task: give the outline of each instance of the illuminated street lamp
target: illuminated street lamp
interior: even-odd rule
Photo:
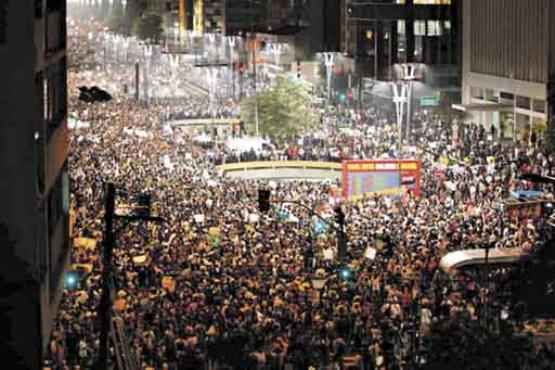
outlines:
[[[230,77],[232,88],[232,94],[233,100],[235,97],[235,84],[234,63],[234,59],[235,49],[237,41],[237,38],[234,36],[228,36],[226,38],[229,50],[229,62],[230,70],[229,68]]]
[[[322,54],[324,59],[324,63],[326,68],[327,93],[328,103],[331,98],[331,81],[333,68],[335,64],[335,53],[329,52],[325,52],[323,53]]]
[[[280,67],[280,57],[284,49],[285,45],[280,43],[272,43],[274,44],[270,44],[270,50],[275,59],[276,73],[275,79],[277,82],[277,71]]]
[[[206,69],[206,77],[208,85],[209,90],[210,110],[211,110],[213,114],[215,110],[216,93],[217,77],[218,71],[216,68],[210,67]]]
[[[404,84],[400,85],[394,82],[392,83],[393,93],[393,101],[395,105],[396,111],[397,124],[398,134],[398,150],[400,154],[402,143],[402,124],[404,113],[404,106],[407,102],[408,90],[408,86]]]
[[[410,131],[411,125],[411,105],[412,97],[413,81],[416,80],[416,65],[412,64],[402,64],[401,69],[402,73],[401,78],[407,86],[407,110],[406,114],[407,114],[406,120],[407,120],[406,129],[406,133],[407,141],[409,138]]]

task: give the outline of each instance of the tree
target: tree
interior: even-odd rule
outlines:
[[[425,338],[427,349],[427,361],[423,369],[428,370],[460,369],[471,370],[493,370],[547,369],[550,364],[545,362],[547,358],[536,354],[531,336],[515,332],[512,325],[505,323],[501,324],[498,332],[487,328],[476,321],[459,318],[452,320],[437,322],[432,326],[430,335]]]
[[[115,3],[110,13],[108,21],[108,27],[112,32],[120,34],[124,32],[125,24],[125,19],[124,15],[123,6],[119,3]]]
[[[282,141],[314,126],[316,122],[316,116],[310,107],[311,99],[309,91],[303,84],[283,76],[278,76],[275,87],[263,91],[254,96],[243,99],[241,103],[241,119],[246,123],[247,129],[251,134],[255,132],[256,118],[256,107],[258,104],[258,117],[260,134],[269,137],[278,142]]]
[[[157,41],[159,40],[163,31],[162,26],[162,18],[160,15],[153,13],[146,13],[140,17],[135,20],[134,28],[134,33],[138,38],[143,39],[148,39],[152,40]]]

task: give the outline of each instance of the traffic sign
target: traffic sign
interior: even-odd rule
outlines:
[[[420,106],[423,107],[435,107],[439,106],[439,97],[437,96],[425,96],[420,98]]]

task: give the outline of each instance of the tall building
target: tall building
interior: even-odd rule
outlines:
[[[191,5],[193,9],[193,24],[192,29],[198,32],[225,33],[225,0],[193,0]]]
[[[345,24],[341,46],[343,52],[354,59],[358,74],[380,80],[391,80],[396,78],[395,65],[401,63],[414,63],[420,65],[425,83],[436,88],[445,88],[458,86],[460,81],[459,34],[459,16],[460,0],[377,0],[361,2],[345,0],[342,23]]]
[[[233,1],[226,1],[225,8],[225,33],[228,35],[234,35],[246,32],[252,29],[259,30],[266,27],[263,26],[267,24],[268,16],[268,1],[239,0]]]
[[[555,101],[548,105],[549,97],[554,97],[555,67],[555,24],[552,20],[555,16],[555,2],[549,0],[464,0],[463,5],[463,77],[462,104],[454,107],[467,113],[466,120],[484,124],[490,130],[492,124],[504,138],[527,142],[531,140],[534,132],[541,134],[546,127],[547,121],[555,116]]]
[[[0,340],[0,351],[3,363],[10,369],[41,369],[42,356],[46,348],[62,291],[64,271],[69,259],[69,184],[67,168],[67,159],[69,143],[67,122],[66,55],[66,0],[11,1],[0,1],[0,87],[0,217],[0,296],[2,336]]]

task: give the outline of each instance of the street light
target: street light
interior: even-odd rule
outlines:
[[[228,36],[226,38],[229,49],[229,58],[230,72],[232,87],[232,94],[234,100],[235,98],[235,84],[234,63],[234,55],[235,47],[237,42],[237,38],[234,36]]]
[[[280,67],[280,57],[284,49],[285,44],[277,43],[272,43],[274,44],[270,44],[270,50],[271,52],[274,56],[275,60],[276,72],[275,78],[277,81],[277,72]]]
[[[401,151],[402,145],[402,124],[404,113],[404,106],[407,101],[408,87],[404,84],[400,85],[394,82],[392,83],[393,93],[393,102],[395,103],[397,123],[398,135],[398,148],[399,156]]]
[[[324,57],[324,61],[326,69],[327,92],[328,103],[331,98],[331,81],[333,68],[335,64],[335,53],[329,52],[326,52],[322,53],[323,57]]]
[[[407,113],[406,135],[408,141],[409,138],[410,131],[411,125],[411,109],[412,95],[413,81],[416,80],[416,64],[402,64],[401,66],[402,76],[402,80],[406,83],[407,87],[407,110],[406,115]]]

